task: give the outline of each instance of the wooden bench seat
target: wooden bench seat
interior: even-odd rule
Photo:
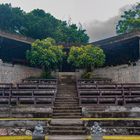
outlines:
[[[77,89],[140,89],[140,83],[136,83],[138,84],[134,83],[121,84],[123,83],[118,84],[120,83],[116,84],[111,83],[109,84],[79,84],[77,85]]]
[[[111,83],[112,81],[112,79],[106,78],[96,78],[92,79],[83,79],[77,80],[77,84],[91,83],[97,84],[95,83]]]
[[[57,79],[25,79],[21,81],[23,82],[21,83],[35,83],[42,84],[40,83],[51,84],[57,84]]]
[[[51,89],[53,90],[49,90],[39,89],[41,90],[36,89],[30,90],[32,89],[13,89],[9,90],[5,89],[7,90],[0,90],[0,96],[54,96],[55,98],[57,90]]]
[[[135,96],[139,97],[140,95],[140,89],[93,89],[95,90],[91,89],[78,89],[78,95],[81,96]]]
[[[31,84],[23,83],[21,84],[17,84],[16,88],[19,89],[56,89],[57,87],[57,85],[55,84]]]
[[[12,83],[0,83],[0,89],[11,89],[13,85]]]
[[[29,97],[23,96],[25,97],[10,97],[12,98],[6,97],[0,98],[0,104],[14,105],[27,104],[36,104],[34,105],[39,104],[48,104],[53,105],[54,99],[53,97],[43,97],[45,96],[41,97]]]
[[[133,104],[131,103],[135,104],[139,104],[140,100],[140,96],[139,98],[134,96],[126,96],[124,97],[120,96],[114,97],[116,96],[100,96],[102,97],[98,96],[84,96],[82,97],[81,95],[80,100],[80,105],[89,104],[114,104],[118,105]]]

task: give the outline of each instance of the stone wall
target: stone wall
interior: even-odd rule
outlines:
[[[16,83],[21,82],[22,79],[32,76],[40,76],[41,72],[41,70],[36,68],[29,67],[21,65],[14,65],[6,63],[3,63],[0,59],[0,83]]]
[[[115,66],[96,69],[95,68],[94,73],[96,76],[103,77],[112,78],[114,82],[121,82],[123,83],[128,82],[128,83],[132,82],[136,82],[140,83],[140,61],[138,61],[137,63],[136,61],[136,66],[130,65],[131,66],[125,65]]]

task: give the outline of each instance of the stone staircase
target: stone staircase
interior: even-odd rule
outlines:
[[[54,105],[53,114],[53,118],[64,118],[62,119],[66,118],[70,118],[68,119],[75,118],[81,118],[82,114],[81,108],[79,107],[79,103],[76,89],[76,85],[74,79],[73,80],[70,76],[66,76],[64,77],[59,81],[58,88],[58,93],[57,93]]]
[[[50,135],[85,135],[85,131],[86,132],[82,121],[77,119],[54,119],[53,121],[52,119],[50,126],[49,131],[50,129]]]
[[[49,129],[50,135],[76,135],[74,136],[82,135],[86,135],[86,129],[85,129],[83,121],[79,119],[82,117],[82,110],[80,106],[79,108],[79,103],[76,87],[75,79],[71,79],[73,78],[70,76],[64,76],[64,77],[60,79],[58,86],[58,93],[57,93],[54,105],[53,112],[53,119],[51,120]]]

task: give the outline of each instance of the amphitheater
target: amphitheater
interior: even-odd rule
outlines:
[[[56,79],[26,79],[31,76],[36,76],[40,74],[42,70],[21,65],[22,60],[24,60],[24,55],[22,56],[14,53],[16,49],[24,46],[28,47],[32,40],[27,40],[27,38],[17,36],[2,32],[0,33],[2,46],[0,56],[2,60],[0,63],[0,112],[0,140],[76,140],[139,140],[140,138],[140,77],[139,53],[140,41],[140,31],[135,32],[110,38],[92,43],[100,45],[104,50],[107,56],[106,67],[94,70],[95,77],[89,80],[80,78],[80,71],[72,72],[65,71],[65,66],[62,71],[55,73]],[[34,134],[36,127],[43,128],[37,131],[43,131],[43,133],[36,135]],[[9,64],[2,61],[7,60],[14,60]],[[5,51],[11,47],[11,52],[10,55]],[[128,60],[132,60],[132,63],[125,65]],[[18,47],[12,48],[13,43]],[[114,58],[114,54],[119,57]],[[15,64],[15,62],[20,62],[20,64]]]

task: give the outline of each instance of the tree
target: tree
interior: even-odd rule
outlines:
[[[63,59],[64,54],[63,51],[63,47],[61,46],[57,46],[54,39],[50,38],[46,38],[48,39],[38,40],[36,40],[33,44],[32,42],[32,47],[30,51],[28,49],[27,54],[27,59],[31,64],[32,66],[36,66],[40,67],[44,70],[49,73],[50,73],[52,69],[53,70],[57,69],[61,63]]]
[[[87,46],[76,47],[72,46],[74,47],[71,47],[69,55],[68,60],[69,63],[73,63],[71,64],[78,68],[85,68],[87,72],[90,71],[91,71],[91,67],[98,67],[103,65],[105,61],[105,55],[103,51],[103,50],[98,47],[90,45],[85,45]]]
[[[87,43],[89,39],[89,38],[85,32],[86,31],[81,28],[79,28],[75,25],[77,24],[68,24],[67,22],[59,20],[54,17],[50,14],[40,9],[36,9],[32,11],[28,13],[27,12],[26,18],[26,22],[25,29],[22,33],[27,36],[37,39],[42,39],[48,37],[54,38],[55,39],[57,43],[64,43],[68,44],[75,43]]]
[[[36,39],[44,39],[50,37],[55,39],[57,43],[62,44],[60,43],[67,44],[71,44],[76,43],[80,44],[87,43],[89,40],[89,38],[85,30],[79,27],[78,28],[76,24],[69,24],[65,21],[60,21],[62,20],[57,19],[49,13],[46,13],[44,10],[40,9],[35,9],[27,13],[17,7],[13,7],[9,4],[1,4],[0,7],[0,29],[11,32],[20,34]]]
[[[35,39],[44,39],[48,37],[55,38],[56,27],[58,26],[58,20],[54,18],[51,14],[47,13],[45,13],[45,11],[38,9],[36,9],[26,14],[26,22],[24,30],[23,29],[22,34],[27,35],[25,36],[31,37]],[[55,40],[57,41],[56,38]]]
[[[133,30],[140,29],[140,3],[138,3],[138,4],[134,6],[130,9],[126,11],[124,11],[124,13],[121,17],[121,18],[118,23],[116,27],[116,30],[118,34],[122,33],[126,33],[131,31]]]
[[[23,11],[19,8],[18,7],[12,8],[10,4],[1,4],[0,7],[0,29],[7,31],[13,32],[15,33],[19,33],[22,28],[24,27],[24,18],[25,12]]]

